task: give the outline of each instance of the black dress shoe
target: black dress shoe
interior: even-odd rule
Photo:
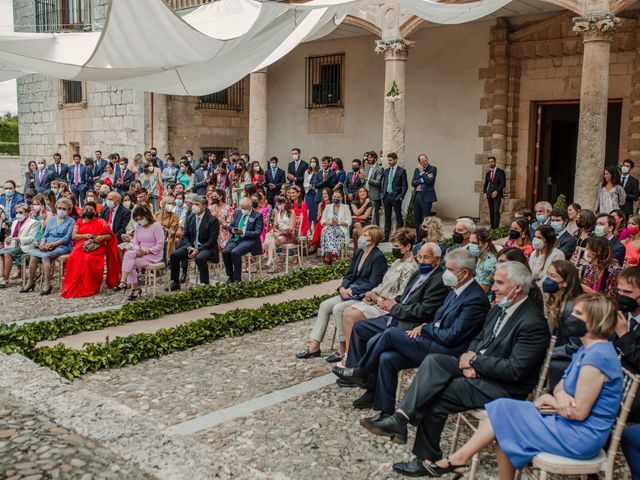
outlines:
[[[313,352],[310,352],[309,349],[304,350],[306,351],[299,352],[296,354],[296,358],[300,359],[304,359],[315,358],[321,357],[321,350],[319,349]]]
[[[379,420],[379,416],[360,420],[360,424],[366,429],[375,435],[384,436],[390,438],[394,443],[403,444],[407,444],[407,430],[406,421],[399,413],[395,413],[392,415]]]
[[[170,286],[170,291],[175,291],[180,290],[180,284],[175,282],[172,282]]]
[[[187,271],[183,272],[179,279],[179,283],[182,284],[186,283],[187,279]]]
[[[342,380],[347,383],[351,383],[361,387],[366,387],[367,383],[367,375],[364,369],[360,368],[350,368],[334,367],[332,370],[333,373]]]
[[[355,400],[352,404],[354,408],[359,409],[371,409],[373,406],[375,395],[375,393],[373,392],[366,391],[362,396]]]
[[[405,462],[397,463],[393,464],[393,470],[396,472],[406,476],[413,477],[427,476],[431,476],[429,470],[424,466],[423,462],[416,458],[409,462]]]
[[[341,361],[343,357],[343,356],[336,352],[336,353],[333,354],[327,357],[326,360],[329,363],[336,363]]]
[[[342,380],[339,377],[336,381],[336,383],[339,387],[346,388],[357,388],[357,385],[351,383],[347,383]]]

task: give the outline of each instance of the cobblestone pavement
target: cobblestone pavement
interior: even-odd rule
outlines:
[[[89,480],[94,479],[112,479],[133,480],[154,478],[140,472],[138,468],[119,458],[109,450],[90,440],[61,427],[47,417],[36,413],[0,391],[0,479],[14,480],[69,479]]]

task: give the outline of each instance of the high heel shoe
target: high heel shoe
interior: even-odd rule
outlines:
[[[438,477],[449,473],[462,474],[459,470],[466,468],[466,465],[453,465],[450,460],[448,456],[446,458],[447,463],[447,467],[440,467],[434,462],[427,465],[424,465],[427,471],[427,476],[432,477]]]
[[[126,282],[121,282],[112,290],[115,292],[119,292],[123,290],[126,292],[128,286]]]
[[[135,288],[137,289],[132,289],[132,291],[129,297],[128,298],[129,301],[133,301],[137,300],[141,297],[142,291],[140,288]]]
[[[40,292],[40,295],[43,296],[49,295],[52,291],[52,287],[50,286],[49,288]]]
[[[34,290],[35,288],[35,282],[33,282],[33,283],[27,286],[20,289],[19,292],[20,293],[27,293]]]

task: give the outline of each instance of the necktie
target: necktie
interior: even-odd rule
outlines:
[[[388,193],[392,193],[393,191],[393,180],[395,172],[395,167],[394,167],[390,169],[388,177],[387,191]]]
[[[112,225],[113,211],[111,208],[109,212],[108,223],[111,227]]]
[[[496,169],[492,169],[491,172],[491,183],[493,183],[494,182],[495,170]]]
[[[75,170],[74,181],[76,185],[79,183],[79,165],[76,165]]]
[[[323,170],[323,181],[326,181],[327,179],[327,171],[325,170]]]
[[[624,187],[626,186],[627,178],[629,177],[624,176],[626,177],[622,177],[622,186]]]
[[[352,185],[354,185],[356,181],[357,175],[357,173],[354,173],[352,179]]]
[[[42,183],[43,173],[41,170],[39,173],[39,181],[40,185]]]
[[[60,165],[58,164],[56,164],[56,175],[59,176],[60,174]]]
[[[195,247],[198,248],[200,247],[199,237],[199,233],[201,221],[201,216],[196,216],[196,230]]]
[[[638,323],[637,319],[630,314],[629,315],[628,323],[629,327],[629,332],[631,333],[635,332],[636,329],[638,325]]]
[[[238,229],[243,231],[244,233],[244,227],[246,223],[247,216],[245,213],[241,218],[240,223],[239,221]],[[241,235],[235,235],[235,239],[237,240],[241,238]]]

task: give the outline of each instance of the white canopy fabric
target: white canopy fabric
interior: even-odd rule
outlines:
[[[54,33],[0,33],[0,81],[31,73],[41,73],[56,78],[114,83],[127,88],[177,95],[204,95],[221,90],[238,81],[251,72],[265,67],[277,61],[303,42],[319,38],[329,33],[344,19],[356,0],[315,0],[302,4],[288,4],[271,1],[245,0],[223,0],[202,6],[180,18],[161,0],[111,0],[102,32]],[[500,9],[512,0],[485,0],[464,4],[444,4],[428,0],[399,0],[401,5],[420,17],[432,22],[449,24],[473,21]],[[141,18],[154,29],[140,28]]]

